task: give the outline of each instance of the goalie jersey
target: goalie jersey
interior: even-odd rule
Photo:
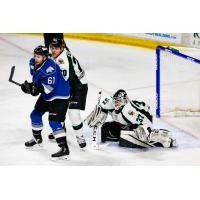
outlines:
[[[32,58],[29,63],[30,67],[30,72],[32,76],[32,80],[35,84],[42,85],[43,85],[44,89],[44,92],[40,95],[42,96],[44,100],[49,101],[56,99],[68,99],[70,95],[69,81],[64,79],[61,72],[59,65],[54,62],[51,58],[48,58],[37,70],[35,67],[35,60],[36,59]]]
[[[103,112],[108,113],[111,115],[113,120],[121,124],[126,126],[128,130],[136,129],[138,126],[143,125],[152,128],[153,118],[152,113],[151,115],[150,107],[143,102],[135,101],[133,100],[128,102],[122,109],[119,113],[116,113],[115,110],[112,99],[112,97],[108,98],[105,98],[104,101],[103,100],[101,104],[102,110]]]

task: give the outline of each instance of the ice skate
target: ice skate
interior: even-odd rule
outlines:
[[[64,147],[61,147],[59,151],[51,155],[51,160],[55,161],[58,160],[69,160],[70,159],[69,154],[70,153],[69,150],[68,146]]]
[[[43,148],[42,141],[43,141],[41,137],[41,139],[37,139],[37,140],[33,137],[32,139],[26,142],[25,141],[25,145],[26,149],[34,150],[38,149],[42,149]]]
[[[86,147],[87,144],[86,143],[85,139],[83,135],[77,136],[79,135],[76,135],[77,143],[78,143],[80,148],[82,149]]]

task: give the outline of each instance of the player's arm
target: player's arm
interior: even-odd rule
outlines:
[[[34,82],[35,81],[31,82],[28,82],[26,79],[23,84],[22,83],[21,88],[24,93],[31,94],[33,96],[37,96],[38,94],[43,92],[44,90],[43,86],[39,84]],[[34,58],[31,58],[29,62],[30,70],[30,74],[33,75],[35,66],[35,62]]]
[[[37,96],[38,94],[43,92],[44,91],[44,87],[41,85],[36,84],[33,82],[30,83],[26,80],[21,86],[21,88],[24,93],[31,94],[33,96]]]
[[[73,69],[75,73],[74,75],[76,75],[80,81],[85,75],[85,72],[81,66],[79,62],[73,55],[69,54],[70,55],[67,55],[69,63],[73,66]]]

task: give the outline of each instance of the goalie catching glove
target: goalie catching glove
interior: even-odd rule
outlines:
[[[21,86],[21,88],[24,93],[31,94],[32,96],[36,96],[40,93],[44,92],[44,87],[42,85],[38,85],[32,82],[33,83],[30,83],[26,80]]]
[[[96,105],[94,109],[87,117],[84,121],[89,127],[97,127],[104,123],[107,117],[108,113],[103,112],[103,110],[101,106],[100,105]]]

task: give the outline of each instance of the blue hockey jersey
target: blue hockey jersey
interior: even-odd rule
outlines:
[[[31,58],[29,63],[30,67],[30,72],[32,76],[32,81],[37,84],[42,85],[43,85],[44,89],[44,92],[41,94],[44,100],[49,101],[56,99],[68,99],[70,95],[70,92],[69,81],[64,79],[61,73],[61,71],[59,65],[54,62],[51,58],[49,58],[37,69],[35,66],[35,59],[33,58]]]

